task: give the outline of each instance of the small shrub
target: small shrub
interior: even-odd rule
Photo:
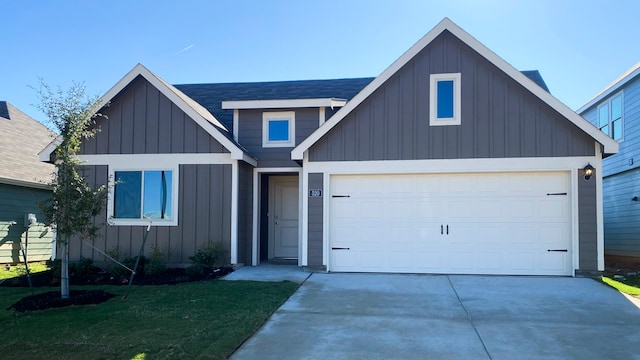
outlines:
[[[191,277],[199,277],[204,275],[208,269],[208,267],[202,264],[196,263],[186,268],[186,274]]]
[[[200,247],[195,255],[188,258],[195,264],[200,264],[206,267],[211,269],[219,267],[224,265],[225,254],[226,252],[222,244],[223,243],[210,241]]]
[[[145,274],[148,276],[155,276],[163,274],[166,271],[166,267],[164,263],[164,257],[165,257],[164,253],[161,249],[156,246],[154,246],[149,260],[145,267]]]
[[[93,260],[87,258],[81,257],[79,261],[75,263],[70,263],[69,268],[70,275],[80,279],[92,280],[97,274],[101,272],[101,269],[93,264]]]

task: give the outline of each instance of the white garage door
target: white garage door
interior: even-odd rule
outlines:
[[[330,270],[341,272],[394,272],[417,273],[562,275],[571,275],[571,265],[569,172],[538,172],[525,173],[440,174],[434,175],[340,175],[331,177],[330,232]]]

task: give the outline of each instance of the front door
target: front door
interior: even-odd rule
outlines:
[[[270,192],[269,197],[270,201],[269,218],[269,258],[298,258],[298,252],[298,177],[294,176],[272,176],[270,179]]]

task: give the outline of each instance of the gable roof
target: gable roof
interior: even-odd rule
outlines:
[[[40,123],[5,101],[0,101],[0,183],[48,189],[53,177],[54,167],[50,164],[40,162],[38,158],[38,152],[51,141],[55,134]]]
[[[584,112],[591,107],[618,90],[624,86],[640,74],[640,61],[628,70],[588,101],[575,112],[580,114]]]
[[[256,160],[252,158],[231,138],[227,128],[206,109],[201,105],[153,73],[141,64],[138,64],[130,71],[117,83],[98,100],[99,107],[105,106],[128,85],[139,76],[143,78],[150,83],[191,118],[214,138],[230,151],[232,159],[238,159],[243,160],[255,166],[257,164]],[[50,155],[60,143],[60,139],[55,139],[43,150],[39,154],[41,161],[49,161]]]
[[[361,90],[375,78],[367,78],[356,78],[321,80],[278,81],[268,82],[255,82],[204,84],[185,84],[173,85],[178,89],[203,106],[225,125],[226,129],[231,129],[233,121],[233,111],[222,109],[222,101],[267,100],[286,100],[325,98],[337,98],[349,100],[361,91]]]
[[[303,154],[307,150],[359,105],[364,101],[414,57],[444,31],[448,31],[474,50],[540,99],[598,142],[604,146],[604,153],[609,154],[618,153],[618,143],[600,131],[593,125],[565,105],[521,72],[516,69],[477,40],[454,23],[449,18],[445,18],[439,23],[378,76],[350,101],[301,143],[292,150],[291,158],[295,160],[303,160]]]

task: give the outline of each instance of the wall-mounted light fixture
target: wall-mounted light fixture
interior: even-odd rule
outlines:
[[[584,179],[588,181],[592,176],[594,168],[595,169],[589,162],[584,168]]]

